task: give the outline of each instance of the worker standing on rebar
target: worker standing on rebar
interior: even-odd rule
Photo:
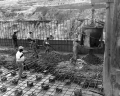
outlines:
[[[80,46],[78,39],[75,39],[73,42],[73,56],[70,61],[73,65],[77,65],[76,64],[78,57],[78,53]]]
[[[38,53],[39,53],[38,50],[39,44],[38,46],[37,40],[33,40],[32,46],[33,52],[33,56],[36,56],[34,57],[39,58]]]
[[[80,45],[78,42],[78,39],[75,39],[73,46],[73,56],[75,60],[76,62],[78,58],[78,49]]]
[[[23,64],[25,60],[25,55],[24,57],[23,50],[24,48],[21,46],[20,45],[16,54],[16,63],[19,69],[19,75],[18,79],[20,80],[23,72],[23,68],[24,68]]]
[[[27,35],[27,39],[29,44],[29,48],[32,49],[33,36],[33,32],[30,31]]]
[[[49,53],[50,49],[49,37],[48,37],[44,40],[43,45],[45,48],[45,53]]]
[[[17,32],[16,30],[12,36],[13,43],[15,51],[18,47],[17,36],[17,34],[18,30]]]

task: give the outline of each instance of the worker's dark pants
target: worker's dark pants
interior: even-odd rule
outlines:
[[[28,38],[27,40],[29,45],[29,48],[32,49],[32,39]]]
[[[13,43],[15,50],[18,46],[17,40],[13,40]]]
[[[38,54],[39,53],[37,48],[33,48],[33,57],[34,55],[37,59],[39,57]]]
[[[19,69],[19,78],[20,80],[23,72],[23,62],[19,61],[20,62],[17,61],[16,63]]]
[[[50,52],[50,48],[49,44],[46,44],[45,47],[45,53],[49,53]]]

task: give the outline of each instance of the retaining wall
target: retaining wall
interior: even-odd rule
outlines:
[[[50,43],[53,48],[57,51],[68,52],[72,52],[73,44],[72,40],[50,40]],[[12,39],[0,39],[0,46],[5,46],[12,47],[13,46]],[[28,47],[28,43],[27,40],[21,39],[18,40],[18,45],[25,46],[23,47]],[[106,48],[101,48],[103,49],[96,49],[95,48],[94,53],[99,54],[104,54],[104,49]],[[82,53],[81,51],[82,54],[87,54],[88,53],[88,49],[82,49]],[[43,40],[38,40],[38,44],[41,45],[42,45]]]

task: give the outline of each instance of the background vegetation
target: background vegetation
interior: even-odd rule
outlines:
[[[49,5],[56,5],[59,3],[60,3],[58,0],[36,0],[14,0],[14,2],[16,1],[16,3],[11,5],[12,4],[5,4],[0,6],[0,20],[3,21],[15,21],[13,22],[1,22],[0,25],[0,34],[1,34],[0,38],[10,38],[14,31],[19,30],[21,31],[18,34],[18,38],[20,38],[25,39],[27,34],[29,31],[33,31],[34,33],[34,38],[44,39],[45,38],[51,34],[54,36],[54,39],[74,39],[76,32],[77,34],[81,32],[82,27],[88,23],[90,23],[91,17],[91,9],[82,10],[84,9],[82,8],[78,10],[76,9],[58,9],[55,7],[41,7],[41,6],[46,4]],[[102,8],[95,10],[95,19],[98,21],[104,21],[105,19],[105,10],[104,8],[100,9]],[[50,20],[50,22],[48,23],[44,22],[40,23],[32,22],[24,22],[18,23],[19,20],[25,21],[44,20]],[[89,19],[82,22],[79,21],[82,19]],[[66,4],[68,1],[64,2],[61,0],[61,2],[62,3]],[[69,0],[69,3],[71,3],[75,0]],[[80,39],[80,34],[78,36]],[[86,4],[85,6],[83,6],[85,8]],[[82,6],[82,4],[80,5]]]

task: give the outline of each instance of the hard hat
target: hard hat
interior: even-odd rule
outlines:
[[[14,34],[15,33],[19,32],[19,30],[14,30]]]
[[[19,46],[20,47],[17,49],[21,50],[19,49],[24,49],[24,47],[23,46]]]

